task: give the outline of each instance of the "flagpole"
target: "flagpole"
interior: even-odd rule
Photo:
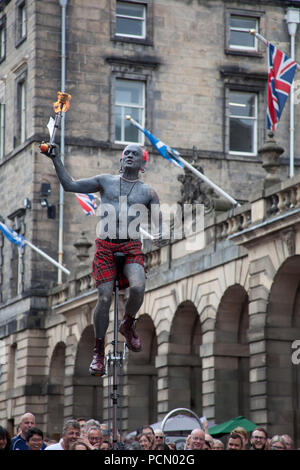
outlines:
[[[27,245],[42,256],[49,261],[54,265],[64,272],[68,275],[72,274],[70,272],[70,271],[63,266],[45,253],[30,242],[29,241],[25,239],[24,242],[25,245]]]
[[[204,181],[210,186],[218,193],[228,200],[235,206],[240,206],[240,204],[218,186],[210,180],[203,174],[196,169],[184,159],[182,157],[177,150],[175,153],[172,148],[168,148],[168,152],[172,154],[176,160],[177,160],[185,167],[195,174],[196,176]],[[141,131],[144,132],[144,131],[143,127],[128,115],[127,114],[126,119],[128,120],[134,125]]]

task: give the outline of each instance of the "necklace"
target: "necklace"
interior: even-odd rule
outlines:
[[[119,187],[119,193],[121,198],[121,182],[122,178],[125,182],[128,182],[133,183],[133,184],[129,190],[129,192],[123,196],[127,197],[125,198],[128,198],[136,184],[136,183],[140,181],[139,179],[131,180],[127,180],[129,179],[123,178],[121,175],[119,182],[120,182]]]
[[[120,178],[127,182],[134,183],[140,181],[140,180],[139,178],[131,180],[132,179],[128,179],[122,176],[120,176]]]

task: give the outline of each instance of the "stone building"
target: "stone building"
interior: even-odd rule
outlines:
[[[252,27],[288,53],[290,38],[285,17],[287,9],[298,14],[297,2],[257,1],[189,0],[68,0],[7,0],[0,2],[0,177],[1,191],[0,214],[7,224],[56,260],[61,259],[72,275],[58,275],[56,268],[27,246],[22,253],[0,234],[0,422],[12,431],[23,413],[29,409],[37,416],[37,424],[49,434],[60,433],[63,418],[84,416],[108,420],[108,377],[100,381],[87,374],[93,338],[92,313],[98,296],[91,273],[97,218],[84,215],[73,194],[62,194],[51,162],[39,154],[39,143],[47,138],[47,124],[57,92],[63,85],[73,98],[57,137],[67,169],[75,179],[101,173],[118,173],[121,150],[128,141],[144,144],[150,152],[150,161],[143,179],[155,188],[163,203],[170,204],[184,199],[193,184],[182,177],[182,170],[160,157],[124,118],[129,113],[156,136],[178,150],[186,160],[203,168],[204,174],[241,204],[233,208],[202,184],[195,190],[206,209],[204,239],[192,249],[187,247],[188,240],[176,240],[158,249],[146,245],[148,270],[145,300],[136,325],[145,343],[142,353],[129,354],[124,364],[123,430],[133,430],[140,424],[154,422],[175,407],[185,406],[218,423],[241,413],[274,433],[290,432],[299,446],[299,370],[297,349],[300,338],[299,321],[299,193],[298,154],[295,155],[295,176],[290,178],[289,115],[287,103],[276,136],[277,146],[265,132],[267,68],[266,46],[245,31]],[[265,162],[270,145],[280,159],[274,163]],[[296,153],[300,137],[295,131]],[[112,338],[111,322],[107,349]],[[300,111],[295,105],[295,123]],[[300,53],[296,46],[296,60]]]

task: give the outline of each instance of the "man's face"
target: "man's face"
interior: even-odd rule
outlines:
[[[135,144],[129,144],[125,149],[123,153],[122,164],[124,170],[127,169],[134,169],[138,171],[142,168],[143,164],[143,153],[141,147]]]
[[[32,414],[28,413],[29,414],[24,415],[22,420],[20,424],[20,428],[22,436],[25,436],[28,430],[35,426],[35,418]]]
[[[155,432],[155,443],[156,445],[161,444],[165,443],[164,442],[164,436],[162,432]]]
[[[264,432],[260,431],[254,431],[251,438],[251,442],[253,447],[258,450],[263,450],[265,446],[266,442],[266,437]]]
[[[230,437],[227,446],[228,451],[229,450],[241,450],[242,448],[242,443],[241,439],[237,438],[234,438]]]
[[[200,430],[196,430],[192,432],[191,437],[191,450],[202,450],[205,442],[205,435],[203,431]]]
[[[40,450],[43,442],[43,440],[41,436],[37,434],[33,434],[33,436],[27,442],[27,443],[29,450]]]
[[[95,428],[95,430],[91,430],[88,435],[88,439],[92,446],[99,448],[101,444],[102,440],[102,435],[100,430],[96,430]]]
[[[73,443],[77,441],[80,436],[80,430],[76,428],[72,427],[69,427],[62,435],[63,440],[65,449],[68,450]]]

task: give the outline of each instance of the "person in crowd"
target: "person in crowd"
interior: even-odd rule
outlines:
[[[212,436],[210,434],[206,433],[205,434],[205,450],[212,450],[214,440]]]
[[[44,438],[43,432],[38,428],[36,427],[32,427],[27,431],[26,436],[26,443],[28,447],[28,450],[43,450]]]
[[[157,429],[155,430],[154,431],[154,448],[159,444],[164,444],[165,442],[165,437],[163,431],[161,429]]]
[[[286,434],[284,434],[281,436],[284,440],[286,445],[286,450],[293,450],[294,448],[294,444],[292,439],[290,435]]]
[[[270,443],[270,450],[287,450],[286,442],[285,441],[283,437],[279,435],[275,435],[271,438]]]
[[[231,432],[228,438],[227,443],[226,450],[243,450],[243,439],[241,435],[237,433],[233,432]]]
[[[100,445],[100,450],[108,450],[112,449],[110,447],[109,441],[105,440],[103,440],[101,446]]]
[[[79,440],[76,441],[72,443],[69,450],[92,450],[90,446],[84,441],[79,439]]]
[[[7,429],[1,426],[0,427],[0,450],[4,450],[6,451],[10,450],[11,446],[11,439],[10,435],[7,430]]]
[[[70,450],[70,448],[73,444],[79,440],[80,436],[80,425],[76,419],[70,419],[64,424],[62,432],[62,439],[57,443],[49,446],[44,450]]]
[[[184,450],[190,450],[191,440],[191,434],[187,436],[184,448]]]
[[[88,435],[87,437],[90,444],[94,449],[99,449],[101,445],[102,441],[102,436],[101,429],[98,427],[90,427],[88,431]]]
[[[177,450],[176,445],[175,443],[171,442],[167,444],[169,449],[169,450],[173,450],[175,451]]]
[[[11,445],[11,450],[28,450],[28,446],[26,442],[26,435],[30,428],[35,427],[35,417],[32,413],[28,412],[23,415],[22,416],[19,425],[18,430],[19,428],[19,434],[18,434],[14,437],[13,437]],[[46,445],[44,442],[42,445],[42,449],[46,449]]]
[[[205,433],[200,428],[196,428],[191,432],[190,449],[191,450],[204,450],[205,442]]]
[[[249,437],[247,432],[243,427],[239,426],[232,430],[232,432],[234,432],[240,434],[243,440],[243,450],[246,450],[248,446],[249,441]]]
[[[258,427],[252,431],[250,442],[251,446],[251,450],[268,450],[268,436],[267,432],[264,428],[260,427]]]
[[[144,425],[142,428],[141,433],[146,434],[148,435],[151,441],[151,447],[153,450],[155,443],[155,434],[154,430],[151,426],[147,425]]]
[[[214,439],[213,443],[212,450],[224,450],[225,448],[224,444],[221,440],[215,439]]]
[[[141,447],[141,450],[152,450],[153,448],[153,442],[149,434],[143,433],[138,436],[138,441]]]
[[[86,419],[84,418],[78,418],[77,420],[80,426],[81,432],[81,437],[88,437],[85,434],[84,428],[85,430]]]

